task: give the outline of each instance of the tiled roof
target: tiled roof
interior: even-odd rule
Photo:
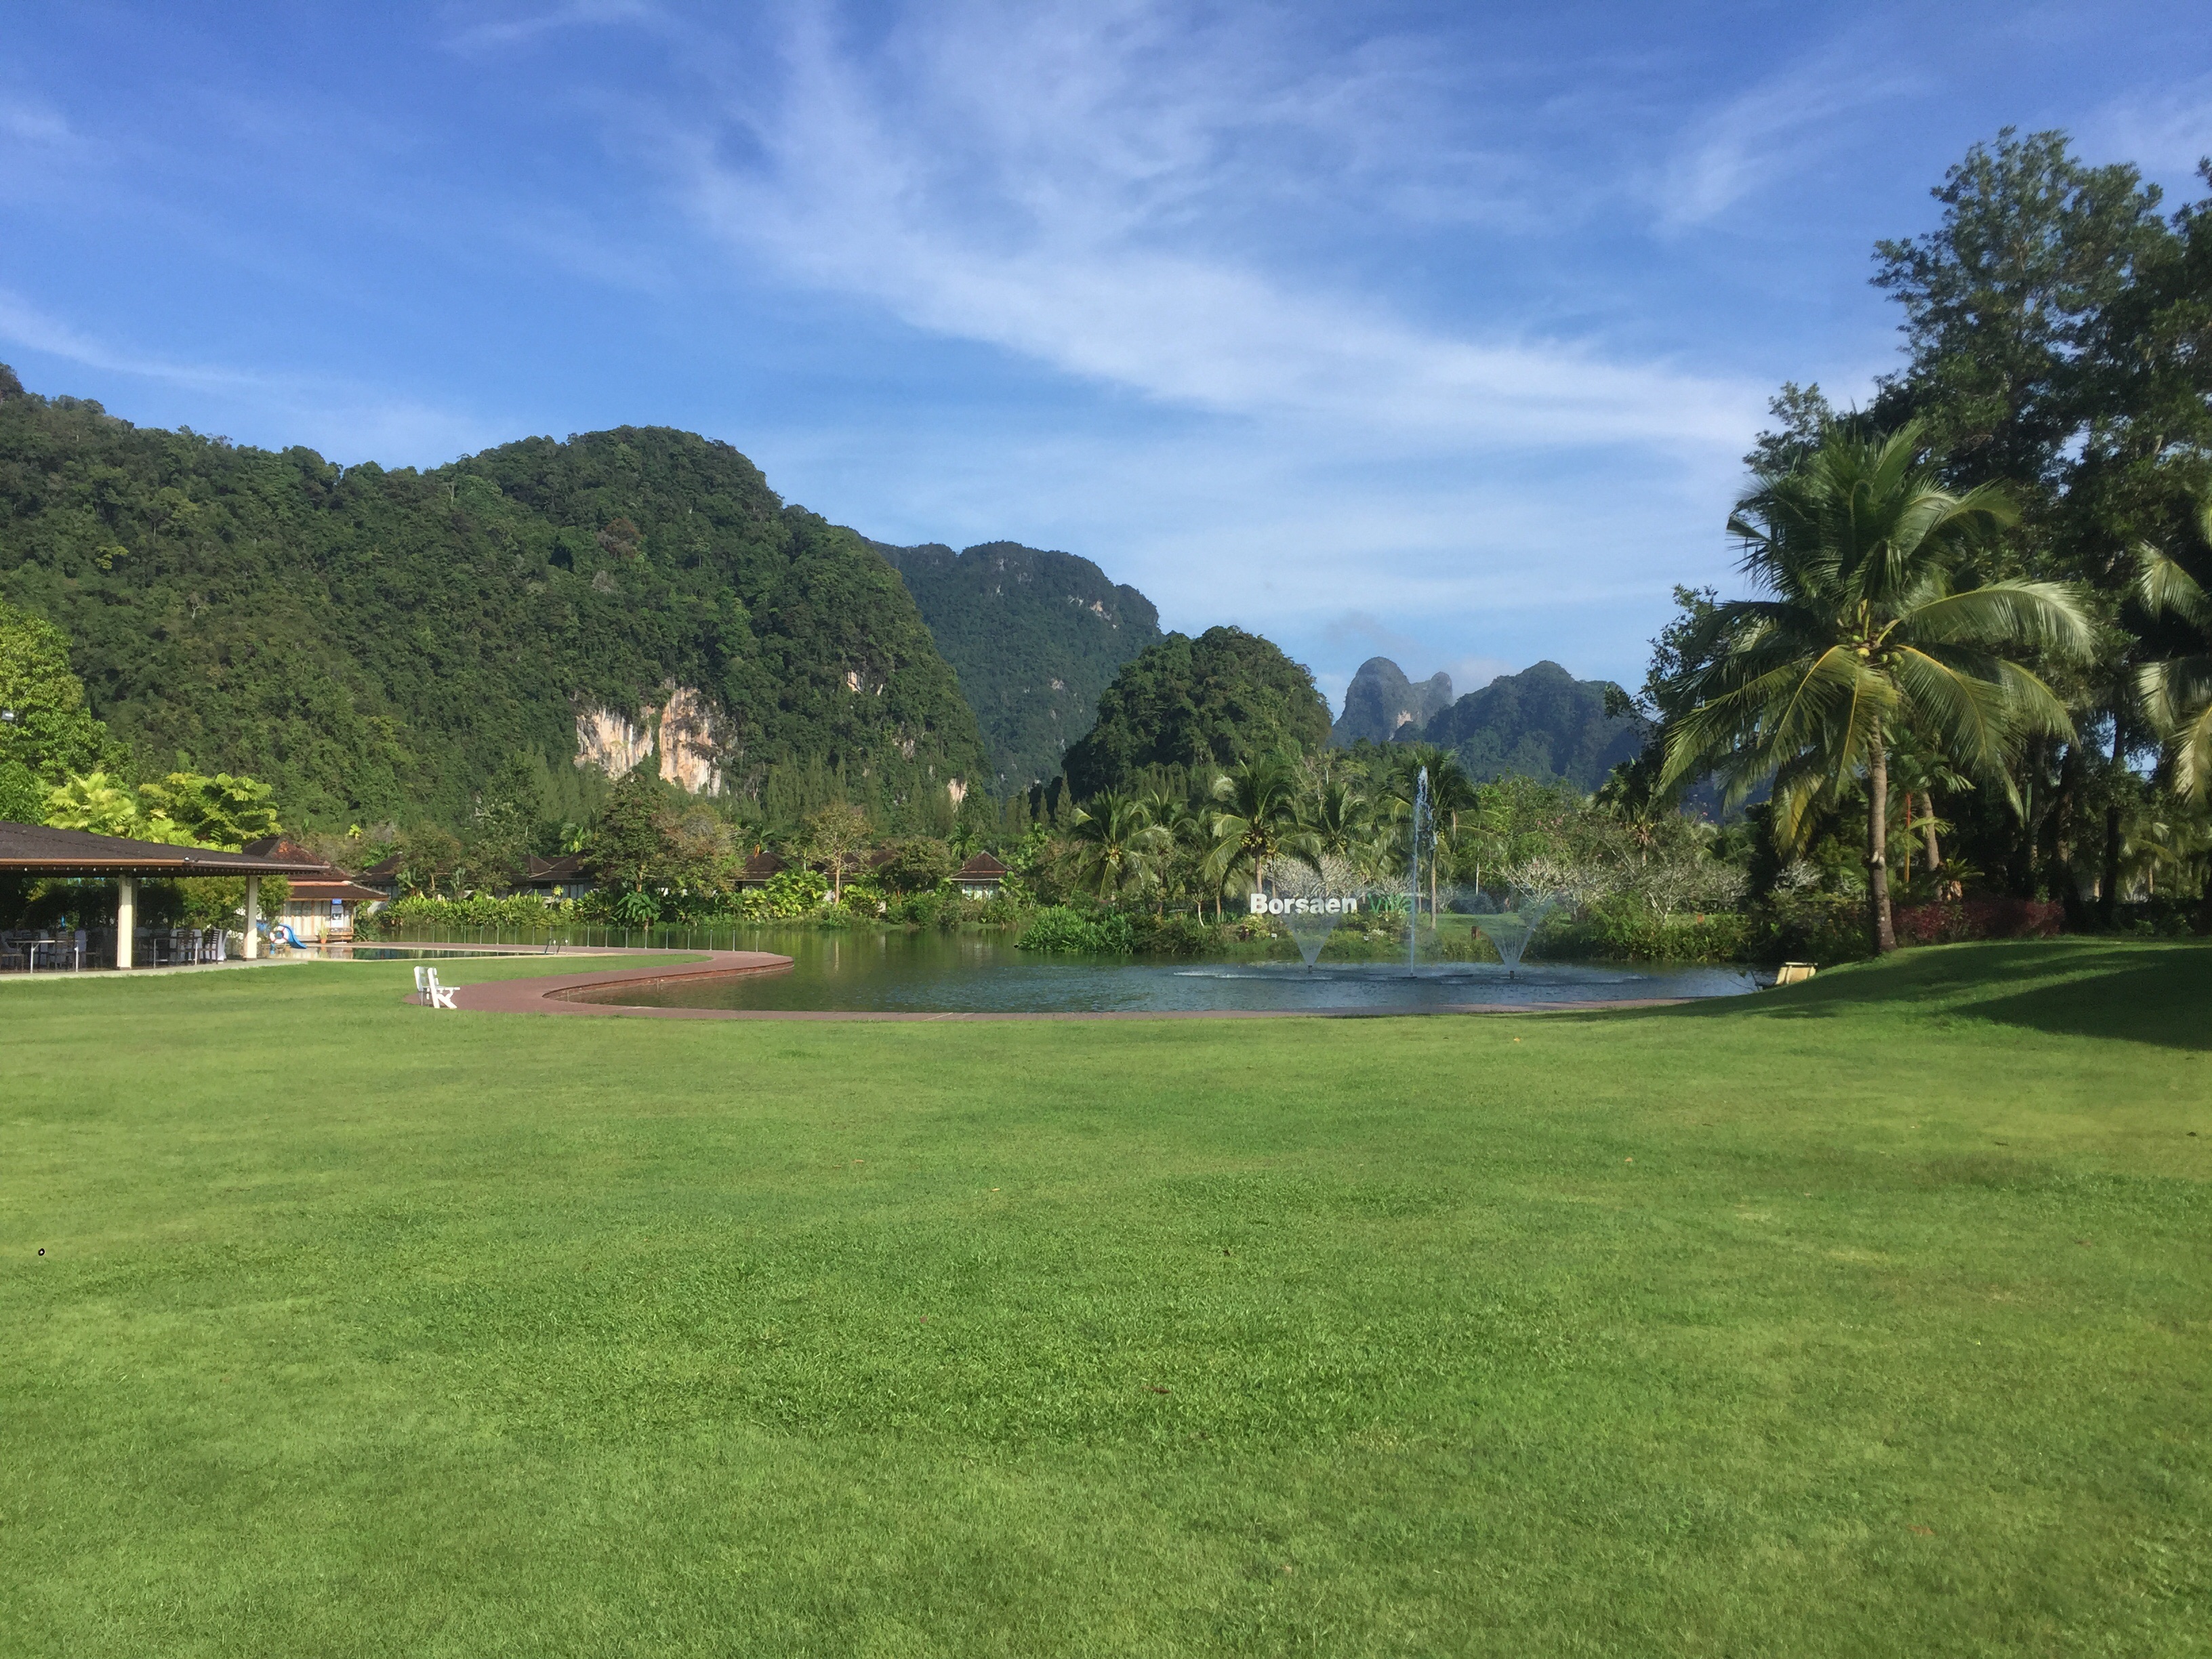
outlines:
[[[58,877],[258,875],[311,876],[322,873],[328,868],[319,861],[290,860],[192,847],[182,847],[21,823],[0,823],[0,871]]]

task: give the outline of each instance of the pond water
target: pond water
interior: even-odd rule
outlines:
[[[1005,933],[763,932],[735,943],[794,957],[791,973],[611,989],[588,1000],[651,1006],[899,1012],[1319,1011],[1416,1012],[1487,1003],[1531,1005],[1646,998],[1726,996],[1756,989],[1765,981],[1750,970],[1732,967],[1668,968],[1613,963],[1523,964],[1516,975],[1495,963],[1438,963],[1410,974],[1402,963],[1319,964],[1075,957],[1019,951]]]

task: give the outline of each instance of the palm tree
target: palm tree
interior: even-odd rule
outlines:
[[[2185,655],[2146,664],[2138,672],[2138,689],[2148,722],[2169,748],[2175,790],[2187,801],[2212,799],[2212,599],[2203,584],[2174,558],[2147,544],[2137,548],[2136,595],[2152,616],[2172,618],[2196,631],[2197,648]],[[2202,545],[2212,546],[2212,495],[2200,503],[2197,527]]]
[[[1211,820],[1212,845],[1202,866],[1205,876],[1219,889],[1238,872],[1249,868],[1255,889],[1267,864],[1278,859],[1292,858],[1314,866],[1319,854],[1314,834],[1301,820],[1297,769],[1288,759],[1271,755],[1240,766],[1218,778],[1212,792],[1221,805]]]
[[[1165,829],[1155,823],[1145,804],[1135,799],[1107,790],[1075,811],[1068,833],[1075,849],[1077,879],[1103,902],[1110,902],[1121,894],[1139,890],[1158,878],[1159,865],[1172,848],[1172,838]]]
[[[1987,485],[1958,495],[1943,490],[1923,460],[1917,423],[1865,439],[1837,430],[1791,471],[1760,476],[1731,514],[1729,531],[1743,544],[1746,574],[1773,597],[1724,603],[1700,622],[1667,743],[1662,788],[1711,770],[1738,800],[1761,779],[1773,779],[1774,830],[1785,851],[1802,844],[1814,811],[1863,777],[1869,807],[1867,854],[1870,939],[1878,954],[1895,949],[1886,860],[1889,748],[1900,729],[1977,776],[2001,777],[2016,740],[2034,732],[2071,737],[2066,709],[2046,684],[2003,652],[2017,647],[2078,655],[2090,645],[2091,625],[2073,589],[2022,580],[1954,587],[1959,562],[1979,534],[2014,517],[2008,498]]]

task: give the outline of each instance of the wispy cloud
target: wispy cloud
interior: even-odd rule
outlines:
[[[689,202],[717,235],[804,283],[869,299],[919,328],[998,346],[1060,371],[1168,404],[1273,423],[1306,420],[1433,453],[1485,446],[1633,443],[1692,447],[1738,442],[1759,406],[1753,389],[1664,363],[1621,359],[1596,341],[1549,337],[1505,321],[1480,336],[1424,324],[1367,292],[1267,259],[1269,216],[1295,213],[1356,235],[1363,206],[1350,179],[1371,167],[1333,142],[1358,94],[1250,46],[1265,30],[1191,31],[1155,6],[1002,8],[973,4],[941,9],[868,50],[853,46],[823,13],[802,13],[783,40],[783,73],[732,98],[727,129],[670,137]]]
[[[27,349],[88,368],[204,390],[268,391],[278,384],[270,377],[220,367],[180,362],[100,341],[8,291],[0,289],[0,337]]]
[[[1925,78],[1911,71],[1869,72],[1867,64],[1879,60],[1862,34],[1838,42],[1745,91],[1692,122],[1655,185],[1659,222],[1663,230],[1680,230],[1711,222],[1746,199],[1816,161],[1845,149],[1850,140],[1850,117],[1873,106],[1923,89]]]
[[[2185,187],[2202,161],[2212,155],[2212,75],[2163,95],[2134,97],[2109,105],[2085,126],[2081,140],[2096,161],[2123,160],[2135,163],[2149,176],[2172,188]]]
[[[269,373],[169,359],[100,339],[0,289],[0,342],[69,364],[189,391],[203,399],[202,424],[228,417],[216,412],[224,409],[270,428],[270,439],[279,445],[304,441],[343,461],[404,457],[433,465],[514,434],[511,428],[407,397],[395,397],[333,377]]]

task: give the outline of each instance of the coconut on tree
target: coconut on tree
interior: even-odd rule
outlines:
[[[2071,738],[2065,706],[2022,658],[2079,656],[2091,647],[2092,625],[2075,590],[2062,584],[2019,580],[1972,582],[1968,559],[1984,538],[2017,516],[2006,494],[1988,485],[1954,494],[1941,486],[1915,423],[1869,437],[1836,428],[1791,469],[1759,476],[1733,511],[1728,528],[1743,547],[1743,569],[1763,596],[1718,605],[1698,620],[1666,738],[1662,789],[1710,772],[1735,801],[1771,779],[1775,836],[1785,851],[1802,846],[1817,811],[1862,786],[1869,805],[1866,854],[1869,938],[1877,954],[1895,947],[1887,867],[1890,754],[1901,733],[1973,776],[2001,780],[2020,740],[2037,733]]]

